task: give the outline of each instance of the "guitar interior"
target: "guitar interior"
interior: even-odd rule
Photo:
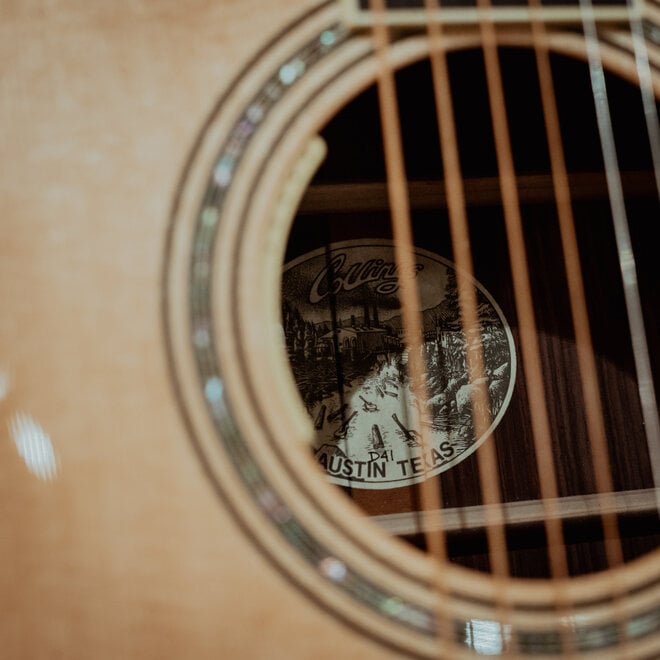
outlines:
[[[592,446],[588,429],[565,264],[550,171],[545,125],[533,52],[514,48],[500,51],[509,130],[518,183],[526,253],[544,387],[569,570],[572,576],[607,569]],[[660,526],[621,272],[587,64],[554,54],[552,65],[591,335],[617,513],[618,529],[626,562],[646,553],[660,543]],[[540,505],[540,476],[548,467],[539,463],[534,448],[526,375],[520,345],[521,316],[516,306],[482,52],[468,49],[448,55],[475,278],[496,302],[510,331],[517,358],[511,374],[513,385],[505,411],[485,442],[494,445],[504,513],[511,575],[522,577],[550,576],[546,534]],[[321,131],[329,150],[302,202],[290,234],[285,263],[338,243],[392,239],[377,92],[372,86],[343,108]],[[614,75],[607,75],[607,89],[653,374],[660,373],[657,310],[660,306],[655,231],[659,209],[646,127],[638,88]],[[370,415],[370,442],[390,429],[390,441],[406,441],[404,419],[398,431],[391,414],[379,417],[375,405],[386,397],[373,391],[364,412],[341,394],[355,378],[357,361],[363,371],[377,370],[390,353],[402,353],[400,328],[385,327],[393,312],[365,304],[365,312],[344,319],[339,312],[327,327],[313,327],[306,346],[288,345],[294,375],[297,363],[326,365],[315,385],[318,392],[334,390],[339,400],[347,402],[332,428],[350,428],[352,414]],[[423,61],[398,71],[396,81],[415,247],[454,262],[429,61]],[[481,571],[490,571],[478,461],[479,449],[432,477],[441,494],[450,560]],[[366,488],[357,477],[339,486],[370,516],[394,534],[423,549],[426,545],[419,483]],[[339,336],[368,336],[366,329],[392,338],[388,349],[368,347],[351,352],[341,350]],[[320,399],[301,388],[305,403],[317,426]],[[425,343],[441,351],[439,335],[425,329]]]

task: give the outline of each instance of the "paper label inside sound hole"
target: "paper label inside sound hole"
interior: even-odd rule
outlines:
[[[340,242],[304,255],[286,265],[283,274],[283,327],[289,360],[299,391],[315,426],[314,455],[333,483],[356,488],[385,489],[407,486],[452,467],[472,453],[501,420],[512,395],[516,371],[516,357],[511,331],[497,303],[480,284],[473,280],[481,340],[467,341],[463,330],[454,265],[449,260],[416,248],[414,272],[404,274],[415,279],[419,293],[423,332],[425,406],[417,397],[421,389],[412,384],[407,366],[409,356],[405,344],[394,250],[391,241],[371,240]],[[486,395],[487,430],[477,438],[473,412],[474,392],[479,386]],[[468,351],[479,351],[483,367],[480,379],[468,376]],[[422,424],[425,430],[426,446],[422,447]]]

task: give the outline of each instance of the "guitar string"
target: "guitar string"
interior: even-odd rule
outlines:
[[[450,220],[456,260],[461,272],[473,272],[467,227],[466,213],[451,104],[451,94],[443,95],[440,90],[449,89],[445,58],[442,50],[432,47],[439,42],[441,36],[440,27],[434,20],[429,23],[435,92],[440,135],[444,138],[441,142],[445,161],[448,205],[450,209]],[[501,506],[491,507],[487,510],[496,512],[491,525],[487,525],[490,558],[494,575],[501,579],[509,576],[502,510]],[[488,442],[476,453],[481,456],[479,468],[482,492],[487,503],[501,505],[501,498],[497,474],[496,460],[493,443]],[[467,286],[464,278],[460,303],[465,337],[472,337],[478,326],[473,288],[471,284]],[[501,81],[498,68],[493,71],[491,54],[490,65],[489,90],[493,115],[499,109],[503,109],[503,100],[501,90]],[[486,421],[487,416],[478,412],[487,410],[483,391],[478,390],[472,402],[475,409],[475,428],[485,432],[491,424]],[[562,539],[561,524],[557,525],[555,516],[545,516],[549,526],[550,548],[563,548],[563,543],[556,543],[557,538]],[[476,358],[467,362],[471,382],[474,376],[483,376],[483,357],[479,338],[479,350],[472,354]],[[502,155],[504,149],[510,151],[508,127],[504,127],[505,146],[502,142],[502,130],[500,121],[498,159],[500,163],[507,160],[506,153]],[[566,560],[563,554],[563,561],[556,559],[552,562],[555,574],[559,572],[566,573]],[[556,482],[553,477],[551,483],[554,487],[554,492],[545,488],[545,494],[556,494]],[[538,386],[543,387],[539,375],[532,387],[538,392]],[[425,2],[427,10],[437,9],[437,3]],[[499,609],[506,605],[505,600],[498,600]],[[485,57],[488,61],[487,42],[484,41]],[[487,30],[482,25],[482,35],[489,37]],[[493,93],[493,87],[500,87],[500,94]],[[519,213],[516,199],[513,213]],[[512,168],[501,168],[508,173]],[[506,617],[498,616],[500,622]],[[498,589],[498,593],[504,594],[503,590]],[[508,208],[511,216],[511,202]],[[482,451],[486,446],[490,451]],[[499,104],[492,102],[501,99]],[[512,162],[512,158],[509,154],[508,160]],[[520,263],[521,258],[513,260]],[[523,253],[522,258],[526,266]]]
[[[586,306],[583,305],[584,293],[581,284],[581,276],[578,269],[578,279],[568,273],[574,268],[570,265],[578,263],[572,258],[566,258],[566,265],[569,282],[575,282],[572,287],[569,283],[571,302],[576,330],[576,340],[579,346],[583,347],[580,360],[582,381],[585,394],[597,391],[593,386],[595,371],[593,363],[593,350],[589,338],[588,324],[584,325]],[[501,165],[504,165],[504,177],[501,173],[502,196],[505,201],[505,213],[513,222],[507,221],[508,232],[514,240],[510,247],[516,251],[514,246],[520,245],[519,226],[519,206],[517,200],[517,192],[515,188],[515,175],[513,171],[513,164],[510,152],[510,145],[508,141],[508,128],[506,124],[502,125],[502,121],[494,119],[494,124],[496,139],[496,148],[498,152],[498,161],[502,173]],[[573,219],[570,210],[570,197],[566,197],[562,192],[557,193],[557,189],[568,191],[566,186],[567,180],[562,154],[557,155],[557,144],[561,147],[561,137],[557,143],[556,138],[551,139],[549,135],[550,150],[554,155],[553,176],[555,181],[556,193],[558,205],[564,209],[560,214],[565,219],[560,222],[563,226],[562,237],[565,255],[574,254],[575,244]],[[501,113],[493,114],[506,117],[506,113],[501,86],[501,75],[499,69],[499,61],[497,61],[496,38],[492,20],[481,21],[481,26],[489,88],[489,95],[491,102],[491,108],[497,107],[505,112]],[[620,541],[615,519],[614,524],[603,522],[606,529],[606,543],[609,561],[612,566],[620,562],[621,557],[620,546]],[[614,162],[618,176],[618,166],[616,162],[616,153],[608,146],[611,142],[608,138],[607,131],[603,129],[603,113],[602,108],[598,113],[599,126],[608,173],[608,186],[612,189],[617,187],[612,184],[612,162]],[[587,403],[587,415],[592,421],[587,423],[591,429],[590,435],[604,437],[602,430],[602,412],[598,398],[596,396],[596,405]],[[594,96],[598,109],[598,92],[603,88],[598,83],[599,78],[602,78],[602,65],[594,66],[595,60],[592,47],[588,47],[590,66],[590,73],[592,77],[592,86],[594,90]],[[608,481],[609,465],[609,458],[605,466],[601,460],[597,460],[597,481],[600,491],[604,488],[607,492],[611,492],[611,473]],[[542,94],[544,98],[544,112],[546,116],[546,126],[548,126],[548,112],[552,113],[554,107],[554,96],[548,97],[547,88]],[[543,56],[539,58],[538,39],[535,45],[539,70],[549,71],[549,60],[545,63]],[[389,194],[395,198],[399,197],[399,205],[401,201],[401,194],[406,195],[405,182],[405,173],[403,173],[403,189]],[[554,571],[562,572],[561,560],[550,560],[555,567]],[[524,261],[526,271],[526,258],[524,253],[516,252],[521,256],[511,261]],[[411,259],[406,263],[405,250],[401,261],[404,266],[413,264]],[[488,8],[490,4],[488,0],[479,0],[480,6]],[[609,456],[607,451],[597,451],[600,458]],[[622,198],[619,194],[618,203],[613,201],[613,206],[621,206]],[[407,247],[412,251],[412,241],[409,234]],[[531,354],[531,361],[534,362],[534,352],[538,353],[538,346]],[[630,288],[630,277],[626,278],[624,273],[628,290]],[[622,270],[624,270],[624,261],[621,257],[622,251],[619,247],[620,258],[622,262]],[[589,34],[588,25],[588,19],[585,23],[585,33]],[[598,449],[603,449],[602,440],[595,442],[599,443]],[[632,306],[629,302],[630,294],[626,298],[628,307]],[[401,211],[397,214],[393,214],[393,221],[395,216],[402,217]],[[635,352],[636,362],[639,362],[638,351]],[[529,361],[530,352],[527,348],[527,361]],[[621,242],[619,234],[617,234],[618,246]],[[523,285],[523,294],[517,294],[524,299],[525,297]],[[584,9],[585,1],[581,0],[581,5]],[[525,348],[523,348],[523,358],[525,361]],[[381,11],[385,10],[382,2],[381,2]],[[427,5],[432,4],[431,0],[427,0]],[[542,380],[538,380],[539,384],[542,388]],[[618,543],[619,549],[618,553],[615,548]],[[407,212],[409,225],[409,208]],[[391,111],[385,114],[392,116]],[[381,104],[381,112],[383,112],[383,104]],[[407,208],[407,198],[404,204]],[[416,324],[419,328],[419,318]],[[416,369],[411,364],[411,370]],[[537,380],[535,374],[532,380]],[[389,72],[390,80],[392,77],[391,72]],[[544,80],[542,74],[539,79]],[[547,58],[547,49],[544,56]],[[551,79],[545,76],[546,81]],[[519,269],[514,268],[514,273]],[[372,0],[373,4],[379,4]],[[614,159],[612,159],[612,153],[614,153]],[[387,103],[392,104],[390,99]],[[548,128],[549,134],[552,129]],[[569,209],[567,214],[565,208]],[[592,22],[595,31],[595,24]],[[408,227],[408,234],[411,232]],[[533,313],[530,318],[533,320]],[[543,33],[539,34],[543,38]],[[543,87],[546,83],[541,83]],[[465,306],[469,308],[469,303]],[[536,406],[532,406],[533,411]],[[606,443],[604,449],[607,450]],[[523,314],[527,315],[526,310]],[[404,289],[402,286],[402,294]]]
[[[582,368],[583,389],[587,392],[597,391],[588,384],[595,382],[595,370],[579,264],[568,184],[547,47],[541,47],[545,43],[545,28],[536,18],[532,23],[534,42],[551,159],[555,192],[562,230],[562,237],[565,254],[569,255],[566,264],[573,315],[576,320],[576,333],[578,344],[585,347],[580,353],[590,368]],[[442,95],[439,90],[448,89],[445,54],[438,46],[441,36],[441,27],[438,21],[430,21],[429,28],[436,98],[440,133],[443,137],[443,162],[452,164],[446,173],[448,203],[451,223],[465,222],[465,205],[462,199],[462,181],[455,140],[450,94]],[[548,465],[548,470],[539,473],[551,572],[555,578],[568,576],[567,551],[564,544],[562,523],[557,511],[557,484],[551,446],[547,443],[538,442],[539,438],[535,434],[535,448],[538,459],[537,465]],[[563,590],[557,584],[557,602],[560,613],[565,615],[569,604]],[[568,637],[568,630],[562,628],[562,647],[570,652],[574,651],[574,640]],[[600,400],[596,398],[597,405],[590,405],[589,409],[595,409],[598,429],[604,428]],[[467,259],[460,259],[463,268],[470,268],[469,236],[465,234],[460,237],[467,246]],[[439,7],[437,1],[425,0],[429,16]],[[452,196],[458,208],[452,213]],[[539,3],[532,0],[531,5],[537,8]],[[591,433],[596,424],[591,423]]]
[[[627,4],[630,18],[631,34],[636,67],[652,159],[658,196],[660,197],[660,126],[653,88],[648,51],[640,15],[636,10],[633,0],[627,0]],[[653,480],[656,492],[656,507],[660,512],[660,436],[657,425],[657,410],[655,406],[655,393],[648,393],[648,397],[654,407],[656,428],[654,437],[647,433],[647,443],[652,469]]]
[[[538,12],[541,8],[540,0],[529,0],[532,9],[531,18],[532,33],[540,85],[541,98],[545,122],[554,192],[560,231],[571,313],[574,328],[576,348],[588,436],[590,441],[590,448],[596,447],[608,456],[603,449],[607,447],[604,417],[601,403],[594,350],[589,321],[571,197],[562,139],[545,25],[538,17]],[[601,510],[606,510],[611,502],[600,499]],[[611,469],[608,461],[607,471]]]
[[[593,97],[604,165],[616,245],[623,285],[624,298],[627,312],[642,412],[651,459],[654,455],[653,448],[658,446],[660,431],[652,374],[637,278],[636,267],[623,192],[603,66],[592,0],[579,0]],[[615,520],[609,520],[609,529],[605,529],[605,543],[609,566],[616,566],[624,561],[618,529],[614,530]],[[608,449],[606,444],[602,449],[595,447],[598,470],[596,476],[598,492],[613,492],[613,487],[609,464],[603,465],[602,453]],[[656,466],[652,466],[655,486],[658,486]]]
[[[464,190],[452,103],[452,98],[446,54],[442,44],[442,24],[433,17],[439,8],[438,0],[425,0],[432,72],[433,87],[436,106],[436,116],[445,176],[445,187],[454,260],[457,266],[456,273],[460,314],[466,349],[466,364],[471,393],[471,400],[475,436],[484,441],[476,453],[481,490],[487,513],[486,528],[489,553],[493,561],[492,571],[495,576],[507,577],[509,572],[501,491],[495,449],[491,434],[487,435],[493,422],[490,414],[484,355],[476,294],[472,278],[474,274]]]
[[[539,470],[540,484],[544,497],[556,498],[556,483],[550,471],[552,461],[547,410],[537,404],[545,400],[539,358],[538,347],[535,343],[536,332],[528,332],[534,319],[527,290],[526,260],[520,222],[520,212],[506,119],[506,113],[496,48],[495,24],[489,19],[481,21],[482,40],[486,62],[488,86],[494,125],[501,186],[514,276],[514,291],[519,309],[527,321],[521,324],[521,343],[523,347],[523,360],[533,401],[530,410],[532,420],[537,457],[543,457],[549,471]],[[605,498],[612,490],[611,471],[598,392],[593,350],[590,339],[581,277],[576,278],[576,243],[567,185],[567,179],[558,148],[561,142],[554,101],[549,61],[545,62],[539,46],[543,36],[539,31],[540,22],[536,20],[535,47],[553,169],[553,177],[558,206],[569,288],[585,401],[590,440],[595,447],[592,453],[597,489]],[[616,516],[602,514],[608,565],[615,566],[621,563],[622,555]],[[559,575],[566,574],[565,553],[557,552],[563,534],[559,522],[548,535],[549,547],[553,569]],[[479,0],[479,6],[487,11],[490,6],[489,0]],[[523,337],[523,328],[527,336]]]
[[[432,18],[439,7],[438,0],[425,0],[425,6],[429,17],[428,24],[435,96],[438,109],[437,115],[443,155],[450,222],[452,229],[455,261],[461,269],[473,276],[473,268],[462,180],[445,52],[441,45],[442,27],[440,22]],[[550,467],[549,476],[542,480],[542,501],[546,511],[546,533],[551,540],[549,549],[552,575],[564,577],[567,573],[567,564],[561,523],[555,511],[556,505],[557,489],[551,450],[546,444],[542,449],[546,462]],[[476,313],[476,301],[473,294],[474,290],[471,286],[463,293],[462,310],[464,316],[469,318],[468,322],[464,322],[464,331],[468,338],[477,324]],[[483,360],[470,373],[477,372],[477,376],[483,376]],[[485,482],[497,481],[497,472],[494,477],[486,476]],[[487,483],[486,490],[498,490]],[[501,504],[500,496],[495,496],[496,503]],[[442,90],[448,90],[448,94],[443,94]]]
[[[452,119],[443,121],[439,127],[440,133],[444,138],[443,154],[450,171],[446,172],[448,200],[451,212],[452,232],[453,241],[459,248],[454,255],[461,270],[472,272],[472,267],[468,236],[464,198]],[[500,578],[508,576],[508,564],[501,506],[488,508],[500,513],[493,526],[486,526],[489,533],[489,556],[493,565],[493,573]],[[444,95],[440,94],[441,89],[449,89],[448,85],[441,83],[447,80],[446,62],[433,45],[440,39],[440,27],[431,22],[429,26],[433,53],[434,85],[439,117],[452,117],[451,106],[448,113],[446,100],[451,105],[450,94]],[[482,488],[487,502],[501,504],[493,444],[485,443],[491,449],[489,457],[482,449],[477,453],[482,455],[479,465]],[[473,335],[478,323],[476,316],[476,305],[471,284],[466,287],[464,282],[462,299],[460,303],[463,314],[463,326],[466,337]],[[477,358],[469,365],[470,381],[474,376],[484,375],[481,349],[476,354]],[[478,430],[485,420],[485,415],[475,414],[475,426]],[[473,400],[475,407],[480,405],[482,410],[486,410],[483,400],[479,402],[478,394]],[[500,611],[505,603],[503,599],[498,602]],[[495,111],[496,106],[493,102],[491,92],[491,105]],[[434,9],[430,3],[426,3],[427,8]],[[393,114],[391,108],[387,108],[388,114]],[[557,524],[550,528],[556,532]],[[505,619],[500,612],[499,621]],[[566,567],[565,554],[562,566]],[[561,526],[559,526],[559,537],[561,540]],[[555,548],[564,547],[560,542]],[[490,424],[486,422],[485,431]],[[491,73],[491,91],[493,86]],[[558,520],[554,516],[550,520]],[[498,589],[498,593],[505,593]]]
[[[474,272],[466,206],[446,52],[442,44],[443,32],[442,23],[435,18],[440,7],[438,0],[425,0],[430,57],[437,123],[444,173],[450,232],[457,280],[460,316],[466,349],[466,365],[471,392],[472,412],[475,436],[483,441],[476,454],[480,488],[486,511],[485,530],[492,573],[502,586],[510,573],[509,569],[504,514],[495,445],[490,430],[492,424],[487,387],[483,347],[475,288],[472,279]],[[498,597],[495,607],[500,625],[506,626],[508,604],[505,589],[497,588]],[[509,652],[502,634],[503,652]]]
[[[496,578],[503,580],[509,575],[504,522],[497,471],[497,463],[493,443],[486,442],[477,453],[481,486],[487,504],[495,505],[488,508],[491,519],[486,527],[492,571]],[[467,350],[466,360],[470,382],[478,381],[482,387],[472,387],[473,416],[477,436],[484,435],[490,427],[489,412],[483,385],[484,368],[481,340],[479,332],[473,284],[459,271],[457,275],[464,332],[470,346],[476,338],[478,349],[474,352]],[[386,149],[386,156],[396,151],[401,159],[398,172],[399,194],[407,195],[401,150],[400,126],[398,122],[396,102],[392,73],[388,70],[388,77],[391,82],[388,95],[382,94],[381,113],[385,114],[383,121],[386,144],[388,139],[396,140],[397,148]],[[471,257],[469,253],[469,242],[465,251],[465,238],[467,231],[463,194],[450,190],[455,215],[462,215],[463,221],[454,222],[453,235],[459,245],[459,258],[463,266],[472,271]],[[405,247],[412,251],[412,238],[410,234],[410,218],[406,200],[407,215],[400,209],[392,214],[395,227],[405,222],[405,235],[410,241]],[[454,181],[458,180],[458,187],[454,186],[455,191],[462,187],[456,151],[452,166]],[[409,319],[409,323],[418,325],[415,337],[420,337],[418,301],[410,312],[417,319]],[[423,365],[411,365],[411,376],[415,381],[422,375]],[[410,293],[402,288],[402,306],[411,301]],[[499,598],[496,607],[500,612],[506,604],[503,598]],[[409,350],[421,353],[420,346],[410,346]],[[380,28],[381,39],[386,30],[383,24]],[[504,594],[504,590],[498,589],[497,594]],[[424,504],[428,503],[428,498],[423,496]],[[440,490],[435,487],[435,498]],[[394,124],[387,118],[396,119]],[[498,616],[500,622],[506,617]],[[392,138],[392,131],[398,134]],[[403,204],[401,198],[396,203]],[[402,266],[407,266],[402,258]],[[388,171],[394,169],[390,164]]]
[[[624,287],[624,296],[628,314],[643,417],[647,428],[647,441],[657,499],[659,446],[657,412],[651,372],[633,254],[610,113],[597,29],[591,0],[579,0],[592,90],[615,233],[617,249]],[[573,314],[591,453],[601,510],[611,509],[614,499],[613,480],[599,392],[599,386],[589,328],[583,287],[579,286],[575,292],[571,289],[571,306],[578,300],[578,309],[573,309]],[[627,3],[636,67],[646,122],[657,187],[660,192],[659,161],[657,139],[657,115],[654,104],[649,102],[651,81],[646,50],[639,43],[641,25],[631,2]],[[610,568],[623,563],[623,553],[617,514],[601,514],[606,555]],[[622,603],[625,587],[615,575],[610,574],[618,623],[619,651],[623,657],[628,655],[626,630],[623,624]],[[560,221],[567,273],[572,260],[569,255],[578,253],[573,223],[565,227],[560,213]],[[580,281],[569,277],[569,286]],[[582,277],[578,267],[576,277]],[[651,104],[653,112],[648,111]]]
[[[564,257],[576,342],[592,461],[598,460],[597,477],[600,486],[598,495],[605,538],[608,547],[608,563],[612,566],[623,562],[623,555],[616,513],[605,514],[607,510],[613,511],[614,496],[609,456],[594,353],[590,330],[569,189],[551,73],[545,27],[532,12],[532,31],[541,85],[542,102],[545,118]],[[649,62],[640,20],[630,0],[627,5],[637,72],[647,128],[657,187],[660,193],[660,148],[657,115],[653,96]],[[655,484],[659,483],[656,474],[660,449],[650,445],[649,449]],[[603,81],[598,42],[595,38],[595,22],[592,22],[591,38],[598,55],[597,66]],[[620,585],[615,584],[615,608],[621,609],[620,596],[622,592]],[[593,72],[594,54],[589,57],[595,103],[597,103]],[[530,5],[539,10],[540,0],[530,0]],[[613,129],[608,119],[607,125],[611,134]],[[596,457],[606,457],[607,461],[600,461]],[[616,172],[619,177],[618,166],[615,159]],[[622,629],[619,636],[624,637]],[[603,133],[601,122],[599,129]]]
[[[503,583],[510,575],[504,513],[496,450],[492,435],[489,431],[492,425],[484,360],[483,342],[477,308],[476,290],[473,283],[474,267],[460,159],[446,51],[442,45],[443,27],[439,15],[440,3],[436,0],[424,0],[427,17],[427,29],[437,124],[445,183],[445,190],[453,254],[456,265],[456,275],[461,322],[466,348],[466,366],[471,393],[471,402],[475,437],[485,440],[476,452],[480,488],[486,511],[485,530],[492,575],[499,581],[495,606],[496,617],[500,626],[503,653],[508,655],[510,650],[503,632],[506,628],[510,609]]]
[[[540,21],[536,20],[533,25],[534,43],[553,170],[553,181],[558,205],[568,282],[575,329],[591,445],[597,445],[591,455],[595,466],[598,492],[612,493],[609,455],[605,439],[603,418],[598,391],[593,349],[590,339],[581,277],[575,278],[575,267],[579,265],[576,253],[576,243],[565,169],[563,158],[547,49],[538,48],[544,40]],[[495,26],[488,17],[480,22],[491,108],[495,132],[496,146],[506,221],[511,248],[518,244],[521,249],[513,249],[511,257],[521,268],[514,266],[514,290],[523,283],[523,291],[516,289],[515,294],[526,307],[528,297],[524,289],[528,283],[528,278],[515,277],[524,273],[526,262],[523,241],[519,242],[520,216],[506,118],[506,111],[497,56]],[[603,515],[606,550],[610,567],[618,564],[623,560],[616,516]],[[566,574],[565,553],[557,552],[563,533],[559,524],[553,528],[553,536],[547,530],[553,568],[556,573]],[[538,347],[526,351],[523,338],[523,363],[531,371],[533,387],[540,387],[532,395],[539,394],[543,384],[537,373]],[[540,487],[545,497],[556,497],[556,483],[548,471],[540,470]],[[534,433],[537,457],[543,456],[548,467],[553,465],[549,442],[538,445],[538,435]],[[547,426],[547,411],[532,405],[531,412],[533,426],[535,418]],[[490,0],[479,0],[478,5],[487,11],[490,7]],[[567,606],[565,598],[560,598],[559,606]],[[525,313],[525,318],[533,321],[533,314]],[[565,631],[561,641],[566,641]],[[534,331],[529,337],[536,337]]]
[[[413,407],[411,412],[420,430],[422,450],[423,454],[431,446],[427,424],[422,423],[427,417],[427,400],[424,373],[422,335],[419,295],[415,279],[411,276],[415,266],[413,239],[397,97],[392,66],[389,60],[389,38],[385,15],[385,0],[368,0],[374,17],[372,34],[377,63],[377,85],[386,170],[387,185],[395,250],[404,334],[404,342],[408,355],[407,367],[413,395],[420,403],[421,411]],[[452,631],[450,618],[443,616],[441,604],[447,600],[448,588],[445,578],[445,567],[447,563],[447,543],[441,519],[441,492],[436,479],[422,479],[420,490],[423,511],[437,511],[437,525],[433,528],[422,526],[427,548],[433,560],[431,582],[436,598],[435,617],[436,615],[438,657],[449,657],[452,643]],[[427,464],[423,461],[425,472]]]
[[[585,402],[588,430],[592,449],[592,460],[596,460],[597,489],[612,498],[611,468],[604,429],[604,420],[598,390],[598,383],[577,251],[577,244],[558,120],[547,47],[540,47],[545,41],[545,34],[540,21],[534,20],[533,27],[534,41],[553,171],[553,179],[558,207],[571,305],[574,323]],[[657,461],[652,460],[658,455],[657,445],[652,442],[657,436],[657,414],[649,361],[642,325],[640,342],[639,326],[643,321],[636,283],[628,274],[627,283],[627,307],[637,306],[631,326],[638,326],[635,358],[646,378],[645,385],[640,384],[640,395],[645,405],[645,421],[651,428],[649,435],[649,450],[656,478]],[[653,145],[653,139],[657,134],[655,106],[649,99],[648,59],[640,55],[639,38],[635,44],[636,59],[655,167],[656,183],[660,180],[658,176],[657,157],[658,147]],[[622,562],[622,551],[616,516],[602,514],[609,566],[617,565]],[[601,107],[599,111],[599,129],[609,169],[609,180],[614,170],[619,177],[610,123],[603,120],[605,113]],[[595,67],[593,48],[589,55],[592,81],[599,76],[602,81],[602,88],[592,82],[597,105],[597,89],[605,90],[601,64]],[[566,574],[565,552],[552,559],[555,573]],[[620,191],[617,198],[620,222],[627,220],[621,210],[625,212]],[[622,246],[629,249],[629,244],[622,241],[619,227],[617,244],[622,263]],[[483,39],[484,50],[493,51],[491,39]],[[548,486],[552,489],[552,480],[543,479],[541,483],[542,489]],[[492,107],[493,90],[499,98],[499,89],[494,90],[489,77]],[[532,6],[539,6],[537,0],[531,0]],[[646,65],[646,69],[640,70],[640,63]],[[544,497],[553,497],[547,491]],[[487,0],[481,6],[490,5]],[[551,457],[547,464],[552,466]],[[491,53],[490,62],[494,60]]]
[[[657,190],[660,197],[660,126],[653,88],[649,55],[640,14],[635,7],[635,0],[627,0],[632,43],[635,60],[635,65],[640,88],[642,102],[649,140]],[[656,446],[654,456],[656,465],[660,466],[660,452]],[[660,480],[656,479],[656,485]]]
[[[553,577],[563,577],[568,574],[566,551],[561,520],[556,511],[558,492],[543,374],[533,302],[520,206],[503,87],[503,83],[497,47],[497,34],[491,12],[492,6],[490,0],[477,0],[481,18],[479,22],[495,145],[506,232],[510,259],[515,305],[518,316],[518,323],[524,375],[528,394],[529,412],[539,480],[539,484],[544,510],[544,524],[547,538],[550,569]]]
[[[558,579],[568,576],[567,550],[564,541],[563,525],[557,510],[558,489],[554,461],[554,456],[539,346],[537,340],[538,334],[534,312],[530,279],[512,149],[498,48],[496,28],[491,12],[491,0],[478,0],[480,33],[484,60],[501,195],[510,261],[514,297],[517,314],[524,375],[527,391],[531,429],[544,516],[544,524],[551,575],[554,579],[557,610],[560,615],[565,615],[570,605]],[[576,644],[566,627],[560,627],[559,636],[562,652],[573,653]]]
[[[601,402],[594,350],[589,321],[569,183],[562,139],[545,25],[538,17],[538,12],[541,8],[541,0],[529,0],[532,35],[539,80],[553,183],[568,290],[582,392],[592,466],[596,469],[594,453],[598,454],[598,449],[608,456],[604,417]],[[611,493],[598,495],[603,529],[611,532],[613,524],[618,536],[616,514],[605,514],[615,495]],[[575,650],[574,638],[568,636],[568,631],[563,629],[562,644],[572,654]],[[558,609],[569,609],[570,603],[561,589],[558,593]],[[612,474],[608,458],[607,471]]]

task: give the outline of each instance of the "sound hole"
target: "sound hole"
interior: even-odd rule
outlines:
[[[335,245],[378,245],[392,238],[376,90],[370,87],[340,111],[321,131],[329,150],[301,204],[288,242],[283,293],[283,320],[289,358],[305,404],[322,439],[314,449],[321,465],[335,481],[371,518],[419,548],[425,549],[419,487],[415,482],[365,487],[364,475],[387,462],[389,473],[416,475],[420,456],[404,412],[395,416],[388,401],[405,389],[405,356],[397,314],[388,300],[372,293],[389,262],[387,254],[361,281],[357,269],[348,274],[351,256],[337,262]],[[500,50],[513,152],[516,168],[548,410],[570,574],[577,575],[607,569],[570,307],[534,54],[521,48]],[[553,70],[599,384],[624,555],[628,561],[658,547],[660,532],[621,278],[588,70],[585,63],[554,55]],[[499,310],[492,360],[486,353],[492,414],[501,411],[499,422],[485,442],[494,443],[506,516],[510,572],[517,577],[549,577],[543,514],[539,505],[539,466],[535,455],[523,367],[506,353],[506,337],[510,335],[514,356],[519,353],[519,323],[514,298],[483,61],[480,50],[452,52],[449,61],[475,272],[485,316],[494,318]],[[449,555],[453,562],[487,572],[490,568],[475,452],[455,461],[441,451],[443,437],[455,449],[467,388],[456,354],[455,313],[438,303],[423,313],[429,394],[446,429],[439,431],[438,455],[420,459],[442,468],[439,474]],[[653,234],[658,215],[658,201],[639,90],[611,74],[607,84],[654,375],[658,373],[658,282]],[[429,62],[423,61],[396,73],[415,246],[452,264],[453,258]],[[310,311],[311,272],[287,278],[314,251],[326,255],[326,271],[316,283],[323,289],[326,317]],[[367,443],[374,465],[351,458],[351,444]],[[506,376],[512,381],[505,407],[495,384]],[[451,295],[451,265],[443,269],[445,300]],[[395,443],[407,444],[408,459],[394,458]],[[366,432],[355,431],[359,414]]]

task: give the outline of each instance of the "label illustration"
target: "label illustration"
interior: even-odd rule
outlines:
[[[409,485],[448,469],[471,454],[499,423],[511,399],[516,373],[516,359],[512,333],[498,305],[480,284],[474,281],[481,342],[468,344],[462,327],[454,265],[449,260],[416,248],[413,272],[402,275],[414,278],[418,288],[424,337],[423,346],[425,403],[418,401],[407,370],[408,354],[404,339],[397,268],[391,241],[368,239],[334,244],[302,256],[284,266],[282,289],[282,319],[287,351],[294,377],[315,429],[314,455],[333,483],[357,488],[382,489]],[[489,430],[476,438],[472,413],[473,387],[467,373],[466,356],[470,350],[480,350],[483,357],[482,387],[487,387]],[[423,447],[421,424],[427,441]]]

